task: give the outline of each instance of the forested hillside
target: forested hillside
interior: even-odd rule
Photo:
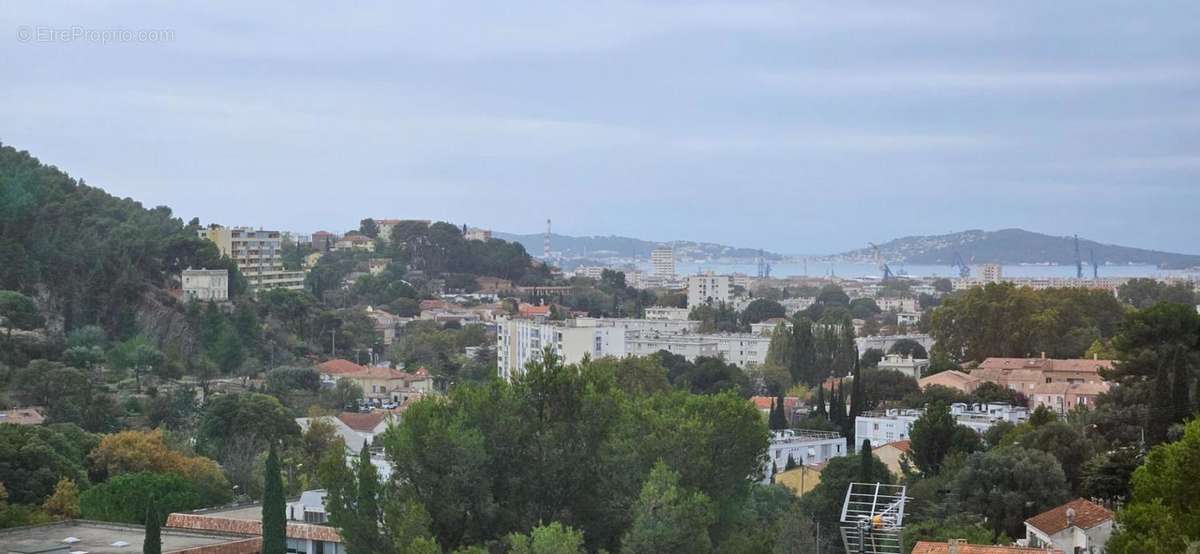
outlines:
[[[196,237],[194,227],[187,226],[166,207],[147,209],[133,199],[121,199],[74,179],[56,167],[45,165],[28,153],[0,144],[0,290],[17,290],[35,299],[47,321],[48,330],[57,334],[87,325],[99,325],[112,336],[120,338],[134,334],[138,319],[149,317],[162,299],[157,296],[172,277],[185,267],[226,267],[237,273],[230,261],[222,260],[214,244]]]

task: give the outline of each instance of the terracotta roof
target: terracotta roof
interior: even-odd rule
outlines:
[[[210,531],[217,531],[243,535],[262,536],[262,522],[258,520],[246,520],[221,517],[219,512],[210,514],[173,513],[168,516],[166,527],[173,528]],[[293,522],[288,522],[286,532],[287,538],[305,539],[341,543],[341,537],[335,528],[326,526]]]
[[[985,359],[979,366],[980,369],[1029,369],[1049,371],[1067,371],[1094,372],[1102,368],[1112,368],[1113,360],[1077,359],[1025,358],[1004,358],[994,357]]]
[[[980,380],[979,378],[957,370],[947,370],[921,378],[919,381],[920,386],[924,387],[928,384],[936,384],[940,381],[958,381],[963,383],[967,383]]]
[[[910,452],[911,448],[911,441],[907,439],[904,439],[885,444],[878,448],[890,447],[889,446],[901,451],[901,452],[906,453]]]
[[[1111,511],[1099,505],[1082,498],[1078,498],[1067,503],[1032,517],[1026,520],[1027,524],[1050,535],[1057,533],[1069,527],[1067,513],[1068,509],[1074,510],[1074,521],[1073,526],[1083,529],[1088,529],[1107,521],[1112,520],[1114,516]]]
[[[383,413],[379,412],[367,412],[363,413],[347,412],[341,412],[336,417],[348,427],[354,430],[362,432],[370,432],[375,430],[384,420],[387,416]]]
[[[365,369],[363,366],[343,359],[334,359],[322,363],[317,366],[320,373],[335,374],[355,373]]]
[[[976,545],[961,543],[956,545],[958,554],[1046,554],[1050,552],[1061,554],[1062,550],[1051,550],[1038,548],[1010,546]],[[918,541],[912,550],[910,554],[949,554],[951,545],[947,542],[938,542]]]
[[[755,396],[750,398],[751,400],[759,410],[770,410],[773,402],[778,398],[771,396]],[[798,397],[784,397],[784,409],[794,409],[798,403]]]
[[[1111,388],[1108,382],[1090,383],[1077,383],[1057,382],[1055,383],[1043,383],[1038,385],[1033,392],[1035,394],[1058,394],[1097,395],[1106,392]]]

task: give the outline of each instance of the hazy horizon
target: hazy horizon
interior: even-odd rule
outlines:
[[[1200,37],[1193,29],[1200,5],[1182,2],[1148,5],[1073,2],[889,5],[757,3],[647,4],[634,3],[412,4],[299,9],[289,2],[246,5],[234,17],[187,5],[126,2],[110,5],[49,2],[10,4],[1,16],[0,66],[9,80],[0,92],[0,140],[116,195],[171,207],[181,218],[300,231],[353,229],[363,217],[440,219],[519,234],[541,233],[549,216],[557,233],[719,243],[783,253],[837,253],[901,237],[1009,227],[1147,249],[1196,254],[1200,123]],[[170,38],[107,42],[53,35],[53,31],[77,29],[169,30]]]

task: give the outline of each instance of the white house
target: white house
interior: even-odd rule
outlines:
[[[923,372],[929,367],[930,363],[928,359],[915,358],[898,354],[888,354],[878,363],[878,368],[896,371],[913,378],[915,381],[921,379]]]
[[[1113,512],[1099,505],[1082,498],[1079,498],[1025,520],[1026,536],[1024,540],[1026,546],[1051,548],[1070,553],[1095,554],[1105,554],[1106,544],[1113,532],[1114,520]]]
[[[864,439],[868,440],[873,447],[909,438],[913,423],[923,414],[923,409],[890,409],[885,412],[866,412],[855,419],[856,439],[860,441]],[[982,433],[997,423],[1004,421],[1015,423],[1029,419],[1029,408],[997,403],[975,404],[956,403],[951,405],[950,411],[956,422],[977,432]]]
[[[765,482],[769,482],[773,475],[772,471],[781,472],[786,469],[789,456],[796,465],[812,466],[823,463],[833,458],[847,455],[846,440],[841,434],[835,432],[799,429],[795,430],[789,429],[781,431],[773,431],[769,444],[768,457],[764,463],[763,472]]]

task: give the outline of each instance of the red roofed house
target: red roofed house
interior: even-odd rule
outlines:
[[[773,404],[777,398],[772,396],[753,396],[750,400],[754,403],[757,409],[765,416],[769,416]],[[799,406],[799,398],[795,397],[784,397],[784,412],[788,421],[792,422],[796,408]]]
[[[1036,548],[1012,546],[976,545],[966,543],[964,539],[951,539],[946,542],[917,541],[910,554],[1063,554],[1062,550],[1049,550],[1041,548]]]
[[[919,385],[922,390],[933,385],[939,385],[959,390],[967,394],[972,394],[981,382],[979,378],[957,370],[946,370],[922,378],[918,380]]]
[[[971,377],[996,383],[1011,390],[1023,393],[1027,397],[1032,398],[1037,387],[1044,384],[1059,383],[1085,383],[1096,384],[1104,382],[1098,371],[1102,369],[1110,369],[1114,363],[1110,360],[1086,359],[1051,359],[1043,358],[987,358],[975,369],[970,372]]]
[[[526,317],[543,316],[548,317],[550,314],[550,305],[534,305],[525,303],[521,303],[518,307],[519,315]]]
[[[361,372],[365,367],[350,361],[343,359],[332,359],[317,365],[318,372],[322,375],[336,376],[345,374]]]
[[[1110,510],[1085,499],[1079,498],[1025,520],[1026,539],[1031,547],[1048,547],[1068,552],[1104,553],[1107,542],[1113,533],[1114,515]]]
[[[1035,409],[1040,406],[1044,406],[1053,411],[1060,414],[1065,414],[1077,406],[1094,407],[1097,398],[1100,394],[1108,391],[1110,387],[1109,382],[1089,383],[1078,383],[1056,382],[1054,383],[1043,383],[1034,388],[1034,392],[1030,397],[1030,407]]]
[[[872,453],[884,463],[894,475],[899,476],[902,474],[901,463],[901,459],[910,452],[911,445],[910,440],[906,439],[888,443],[872,449]]]
[[[165,529],[217,532],[258,537],[262,536],[262,506],[256,503],[248,506],[206,511],[170,513],[167,518]],[[286,522],[287,548],[289,552],[322,553],[344,552],[340,535],[336,528],[325,525],[293,520]],[[245,552],[245,550],[215,550],[212,552]]]

